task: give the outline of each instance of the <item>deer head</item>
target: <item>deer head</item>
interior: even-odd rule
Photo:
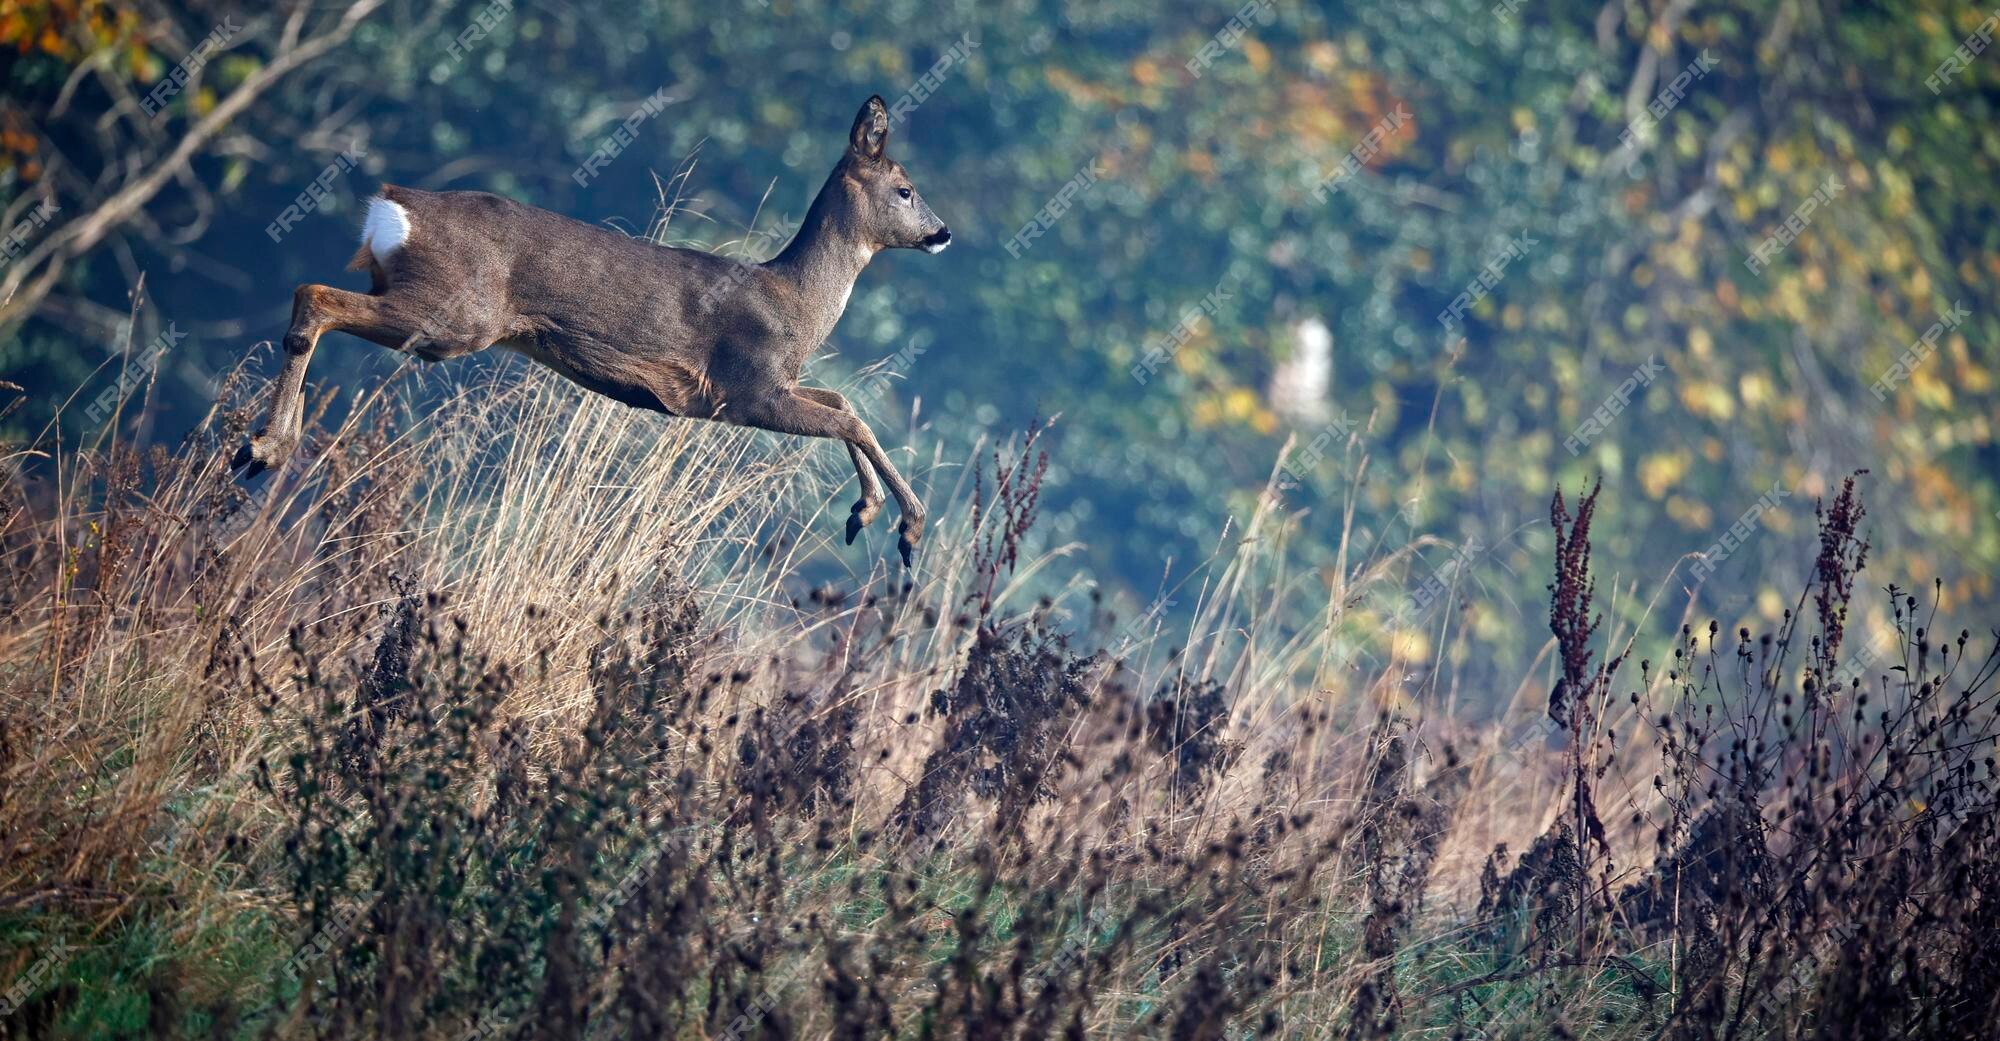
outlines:
[[[925,529],[923,506],[853,406],[840,393],[798,385],[803,363],[838,323],[860,272],[884,248],[945,249],[952,234],[916,192],[904,168],[885,153],[892,117],[878,95],[857,114],[847,146],[786,249],[761,265],[641,241],[480,192],[429,192],[386,185],[370,205],[355,266],[370,271],[373,288],[367,295],[322,285],[299,286],[268,420],[234,459],[246,476],[285,463],[300,442],[305,368],[321,334],[336,329],[438,361],[499,345],[526,353],[588,389],[636,407],[846,442],[863,494],[849,517],[848,541],[876,516],[883,500],[878,475],[902,507],[898,546],[907,565]],[[598,277],[601,271],[630,272],[657,292],[635,303],[626,280]]]
[[[873,249],[912,248],[939,253],[951,242],[951,232],[917,193],[904,167],[885,153],[891,125],[883,98],[873,95],[861,108],[850,131],[849,147],[835,171],[845,229]]]

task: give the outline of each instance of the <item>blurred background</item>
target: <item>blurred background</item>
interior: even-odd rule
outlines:
[[[1780,619],[1809,570],[1814,498],[1868,469],[1873,584],[1941,581],[1950,608],[1991,606],[2000,539],[1993,371],[2000,334],[2000,55],[1984,54],[1996,15],[1972,4],[1515,0],[1327,5],[1296,2],[554,2],[223,4],[0,0],[0,197],[7,245],[0,281],[0,375],[25,395],[0,437],[87,439],[128,420],[95,407],[136,370],[164,410],[118,435],[172,442],[209,408],[221,375],[284,329],[295,284],[366,285],[348,272],[362,203],[381,184],[489,190],[633,233],[759,260],[776,252],[837,159],[859,103],[879,92],[898,114],[889,148],[956,236],[944,255],[885,254],[865,274],[808,383],[847,388],[923,494],[945,495],[981,445],[1053,416],[1043,541],[1076,545],[1074,574],[1130,613],[1187,610],[1210,562],[1260,508],[1286,513],[1290,588],[1324,597],[1333,576],[1400,549],[1414,609],[1457,611],[1467,637],[1448,652],[1516,678],[1542,642],[1550,493],[1605,482],[1596,534],[1607,611],[1635,620],[1653,600],[1756,629]],[[311,387],[350,393],[399,364],[387,351],[336,336],[317,354]],[[425,381],[468,381],[480,367],[525,364],[496,353],[424,372]],[[857,574],[881,562],[855,549],[812,565]]]

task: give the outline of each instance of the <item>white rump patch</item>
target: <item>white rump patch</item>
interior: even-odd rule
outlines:
[[[370,199],[361,235],[363,245],[367,247],[379,263],[386,263],[387,259],[404,245],[411,231],[409,215],[403,206],[378,196]]]

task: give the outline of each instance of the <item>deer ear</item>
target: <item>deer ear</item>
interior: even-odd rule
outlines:
[[[870,97],[860,110],[850,132],[850,152],[861,159],[879,160],[885,152],[890,127],[888,113],[883,99],[877,95]]]

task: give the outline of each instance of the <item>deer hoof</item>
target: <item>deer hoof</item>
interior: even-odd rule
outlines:
[[[879,501],[871,502],[865,499],[854,504],[846,528],[846,542],[851,545],[862,529],[873,521],[879,513],[882,505]]]
[[[923,521],[921,517],[914,519],[905,514],[900,523],[898,548],[906,568],[913,566],[913,557],[916,544],[921,540],[923,532]]]
[[[248,479],[282,466],[296,448],[296,439],[279,437],[265,431],[253,435],[247,443],[239,449],[232,460],[231,467],[239,471],[239,478]]]

